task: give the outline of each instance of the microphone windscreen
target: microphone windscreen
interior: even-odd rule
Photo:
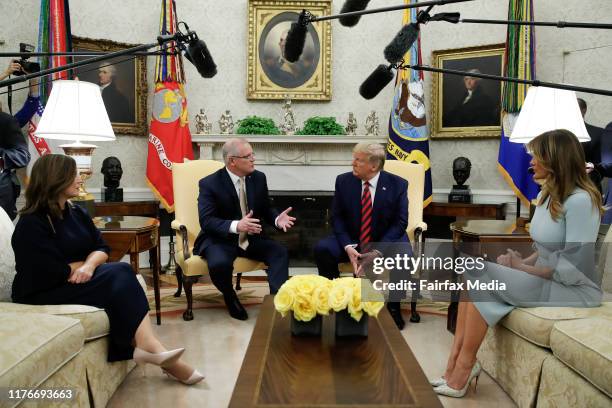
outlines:
[[[306,26],[297,22],[291,24],[291,27],[287,34],[286,38],[285,47],[285,54],[284,56],[286,60],[292,63],[298,61],[304,49],[307,31],[307,26]]]
[[[207,78],[211,78],[215,76],[217,72],[217,67],[213,60],[211,55],[203,40],[198,40],[190,42],[184,55],[196,68],[202,77]]]
[[[365,10],[370,0],[346,0],[341,9],[340,13],[342,14],[352,12]],[[340,24],[347,27],[353,27],[359,22],[361,15],[356,16],[343,16],[339,18]]]
[[[402,28],[394,38],[387,46],[384,50],[384,54],[385,58],[389,63],[394,64],[400,62],[406,53],[417,39],[419,32],[419,26],[415,23],[412,23],[404,26]]]
[[[394,78],[394,74],[390,67],[382,64],[376,68],[362,84],[359,89],[359,92],[362,97],[369,100],[373,98],[378,95],[383,88]]]

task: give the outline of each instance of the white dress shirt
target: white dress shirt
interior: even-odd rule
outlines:
[[[240,196],[240,177],[232,173],[226,166],[226,170],[229,175],[238,197]],[[237,226],[240,220],[235,220],[230,223],[229,231],[230,233],[239,234],[237,230]],[[247,194],[246,181],[246,176],[245,179],[245,187],[244,185],[245,190],[245,194]],[[278,222],[278,216],[275,220],[275,225],[278,229],[277,220]]]

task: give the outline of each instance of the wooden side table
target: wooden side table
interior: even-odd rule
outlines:
[[[159,201],[153,200],[149,200],[145,201],[112,202],[94,202],[95,212],[95,216],[114,216],[112,215],[121,216],[140,216],[158,218],[159,216]]]
[[[522,227],[517,227],[514,221],[488,220],[468,220],[454,222],[450,226],[453,236],[453,247],[454,257],[458,257],[461,252],[474,256],[481,256],[489,260],[496,260],[497,256],[506,252],[506,248],[510,246],[517,250],[520,247],[531,246],[532,240],[527,230]],[[459,291],[451,291],[451,302],[448,309],[447,326],[447,330],[453,333],[455,332],[459,298],[460,294]],[[458,276],[453,272],[453,279]]]
[[[496,204],[453,203],[439,202],[433,202],[424,209],[424,220],[428,225],[428,229],[425,233],[427,238],[451,238],[449,231],[449,225],[453,222],[463,219],[489,219],[504,220],[506,211],[506,203]]]
[[[109,256],[109,261],[114,262],[118,261],[124,256],[129,254],[132,267],[137,274],[139,270],[138,254],[145,251],[149,251],[152,263],[157,324],[161,325],[160,292],[160,286],[159,277],[160,271],[159,220],[152,218],[136,216],[105,216],[94,218],[94,223],[101,232],[104,239],[111,248],[111,252]]]

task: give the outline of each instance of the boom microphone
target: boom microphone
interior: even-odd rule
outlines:
[[[341,14],[359,11],[365,10],[370,0],[346,0],[342,7],[340,12]],[[339,17],[339,21],[341,25],[348,27],[353,27],[359,22],[361,15],[357,15],[355,16],[343,16]]]
[[[406,53],[408,52],[413,44],[417,40],[419,33],[419,22],[405,25],[402,28],[390,43],[385,47],[384,52],[385,59],[391,64],[395,64],[401,61]]]
[[[302,10],[300,14],[297,22],[291,24],[291,27],[287,34],[285,45],[285,53],[284,58],[290,62],[296,62],[300,57],[304,49],[307,31],[307,27],[310,22],[306,10]]]
[[[207,78],[211,78],[215,76],[217,72],[217,67],[213,60],[211,55],[204,41],[199,39],[195,33],[196,32],[189,31],[189,42],[186,50],[183,55],[194,65],[202,77]]]
[[[373,98],[378,95],[383,88],[394,78],[394,74],[391,65],[387,66],[382,64],[376,68],[362,84],[359,89],[359,92],[362,97],[369,100]]]

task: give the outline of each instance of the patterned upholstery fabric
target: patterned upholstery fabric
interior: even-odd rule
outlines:
[[[594,308],[552,307],[520,308],[515,309],[505,318],[501,321],[501,325],[518,335],[535,344],[545,347],[550,348],[550,334],[553,327],[557,322],[569,320],[581,319],[604,314],[612,316],[612,304],[602,304],[602,306]]]
[[[89,397],[87,379],[83,374],[85,371],[85,362],[80,356],[88,347],[87,343],[81,352],[40,385],[38,389],[61,389],[59,390],[71,389],[74,395],[73,399],[69,400],[45,401],[43,405],[40,401],[33,400],[25,401],[18,408],[37,408],[43,406],[46,408],[50,407],[54,408],[89,407]]]
[[[84,364],[86,368],[86,376],[94,403],[94,407],[105,407],[115,391],[123,381],[136,364],[132,360],[109,363],[106,360],[108,349],[108,336],[95,341],[87,343],[84,349],[79,353],[78,357],[84,360]]]
[[[15,313],[1,312],[0,317],[0,325],[2,346],[0,350],[0,387],[31,388],[38,386],[79,353],[84,343],[84,331],[78,320],[64,317],[30,313]]]
[[[0,207],[0,302],[11,300],[12,283],[16,274],[15,269],[15,265],[14,254],[11,245],[11,239],[14,229],[13,223],[12,222],[4,210]]]
[[[478,359],[487,373],[498,383],[519,407],[533,407],[536,401],[542,364],[546,358],[551,356],[550,352],[527,341],[511,332],[500,325],[489,329],[478,354]]]
[[[37,313],[60,316],[69,317],[80,320],[84,330],[86,342],[109,334],[110,327],[108,318],[104,310],[95,307],[82,305],[33,305],[10,303],[0,303],[0,312],[29,313]]]
[[[537,404],[537,408],[570,408],[577,407],[600,408],[609,408],[612,404],[610,398],[593,386],[574,371],[552,356],[546,359],[543,365],[540,388],[538,395]]]
[[[551,347],[554,355],[560,360],[598,388],[612,398],[612,320],[600,318],[590,318],[573,321],[569,321],[557,323],[551,333]]]

